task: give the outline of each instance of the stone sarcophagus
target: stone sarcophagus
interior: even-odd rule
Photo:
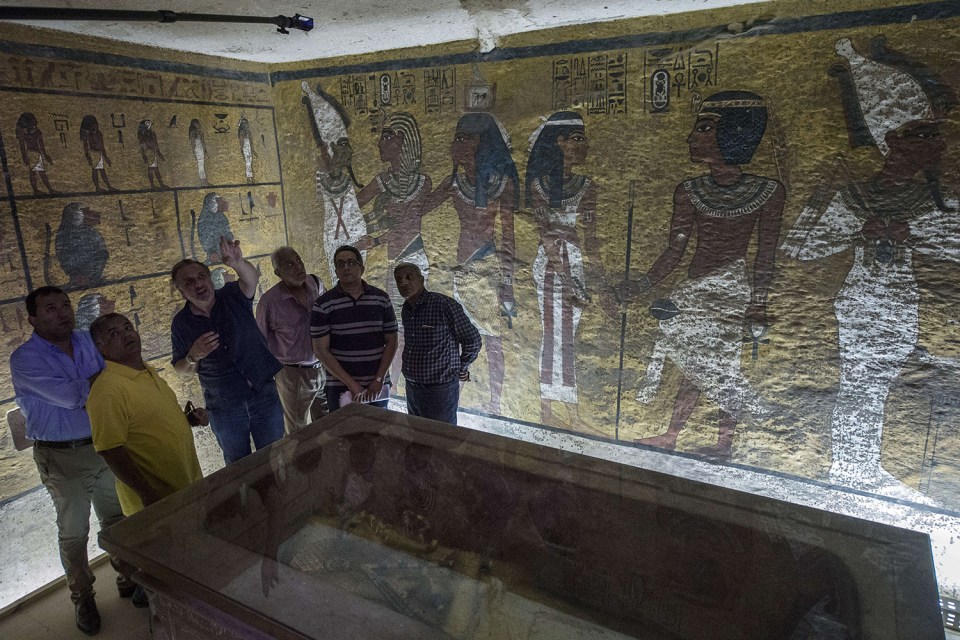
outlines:
[[[349,406],[101,533],[102,546],[140,569],[140,580],[152,590],[157,630],[175,638],[489,638],[540,639],[620,638],[714,640],[943,638],[929,539],[924,535],[601,460],[381,410]]]

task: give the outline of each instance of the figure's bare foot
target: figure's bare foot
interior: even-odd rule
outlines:
[[[690,451],[690,453],[707,458],[716,459],[730,459],[732,452],[732,445],[726,447],[719,445],[714,445],[712,446],[699,447]]]
[[[674,450],[676,446],[677,435],[667,432],[659,435],[643,438],[635,439],[634,442],[659,448]]]
[[[733,431],[721,430],[719,434],[717,444],[712,446],[700,447],[690,451],[695,455],[717,459],[729,459],[732,453]]]

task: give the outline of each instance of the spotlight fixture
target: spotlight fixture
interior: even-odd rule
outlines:
[[[33,7],[0,7],[0,20],[56,20],[60,21],[73,20],[138,21],[168,23],[187,21],[227,23],[267,23],[276,25],[278,33],[289,34],[288,28],[308,32],[314,28],[314,19],[296,14],[292,17],[280,15],[272,17],[186,13],[178,13],[167,10],[145,11],[98,9],[49,8]]]

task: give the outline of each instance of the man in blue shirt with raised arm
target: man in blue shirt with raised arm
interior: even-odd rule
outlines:
[[[223,262],[236,271],[239,279],[215,290],[208,266],[192,259],[181,260],[171,270],[172,281],[186,300],[184,307],[174,318],[172,324],[172,364],[180,375],[198,374],[212,430],[223,452],[225,463],[230,464],[251,453],[250,439],[259,450],[284,436],[283,413],[274,379],[282,365],[270,352],[253,315],[253,299],[259,280],[257,269],[243,257],[239,242],[221,237],[220,252]]]
[[[60,556],[76,611],[76,626],[90,636],[99,632],[101,621],[94,597],[94,575],[90,568],[87,555],[90,509],[92,502],[102,530],[124,518],[115,488],[116,478],[93,447],[90,421],[85,406],[92,381],[104,367],[104,361],[87,332],[75,331],[75,317],[70,299],[60,288],[45,286],[32,291],[26,298],[28,321],[34,329],[33,335],[10,356],[10,368],[16,399],[26,420],[27,435],[34,440],[34,458],[42,481],[52,498],[56,509]],[[121,597],[132,597],[136,585],[127,577],[118,576],[117,583]]]

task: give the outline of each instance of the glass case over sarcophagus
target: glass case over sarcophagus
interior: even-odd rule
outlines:
[[[944,638],[929,540],[921,534],[533,444],[353,404],[101,533],[103,547],[139,568],[139,579],[154,592],[156,628],[175,638],[395,638],[544,639],[619,638],[712,640]]]

